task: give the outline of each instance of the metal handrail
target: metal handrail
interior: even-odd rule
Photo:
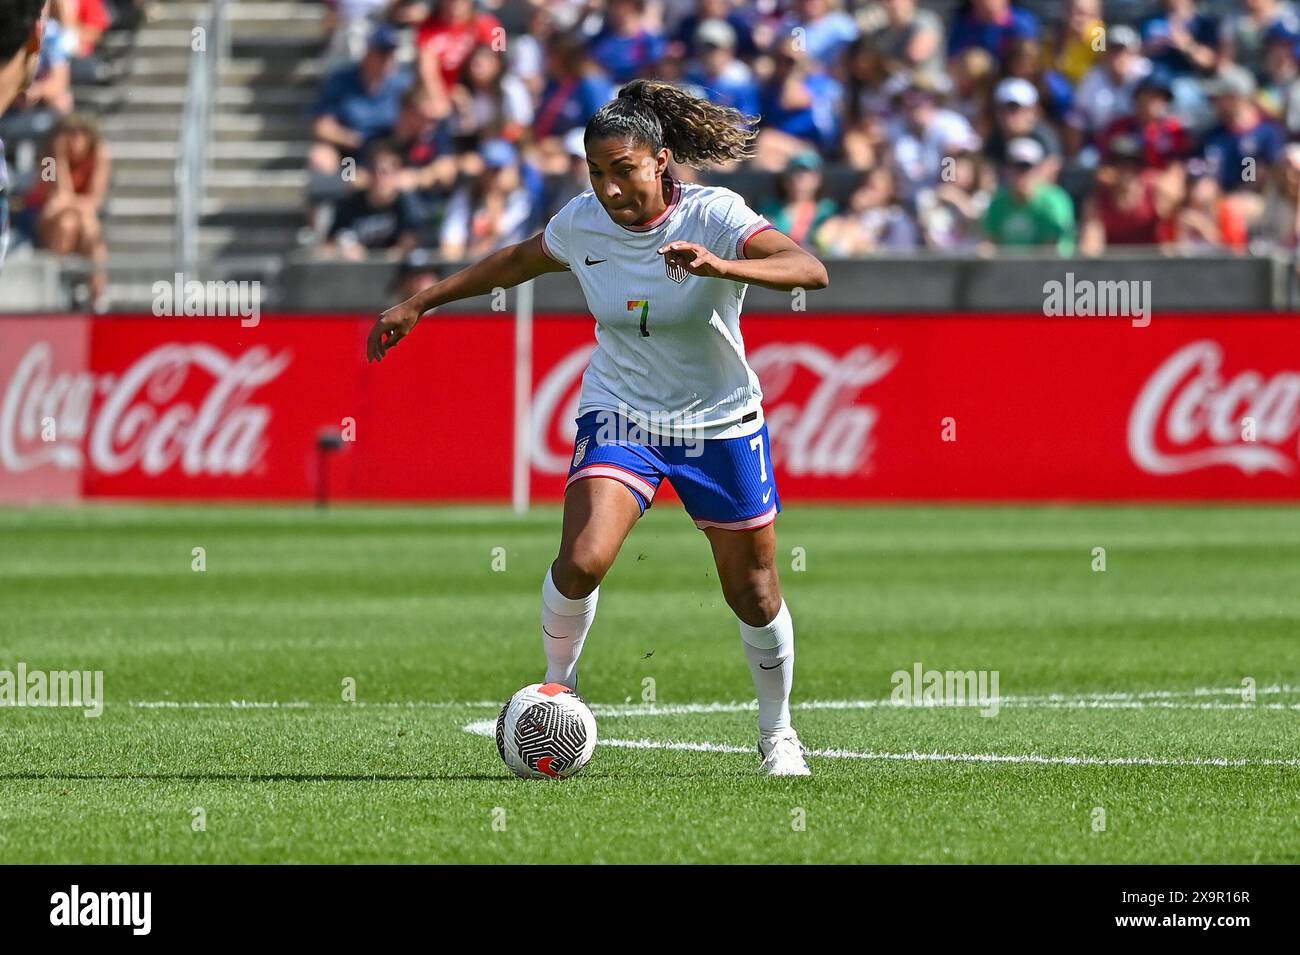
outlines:
[[[174,176],[176,195],[176,212],[175,225],[178,269],[184,274],[193,276],[199,265],[199,233],[212,133],[212,119],[221,69],[229,51],[227,0],[211,0],[205,13],[196,20],[195,31],[201,31],[204,49],[193,53],[188,74],[186,102],[182,118]]]

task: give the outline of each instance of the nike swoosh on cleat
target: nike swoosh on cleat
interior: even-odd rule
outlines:
[[[761,663],[759,665],[761,670],[771,670],[775,669],[779,667],[785,662],[786,658],[783,658],[774,664],[770,666],[766,666]]]

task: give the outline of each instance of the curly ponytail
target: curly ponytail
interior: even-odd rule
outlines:
[[[636,79],[623,86],[616,99],[602,106],[587,124],[584,142],[615,136],[624,136],[655,151],[666,146],[677,163],[695,167],[752,158],[756,117],[750,117],[733,108],[716,105],[663,81]]]

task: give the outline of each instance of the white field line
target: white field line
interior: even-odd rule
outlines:
[[[1025,754],[922,752],[895,753],[867,751],[861,752],[838,749],[807,750],[812,757],[877,761],[985,763],[1000,764],[1107,766],[1196,767],[1300,766],[1300,759],[1242,758],[1208,757],[1202,758],[1052,756]],[[606,747],[756,755],[756,747],[700,742],[642,739],[599,739],[598,746]],[[484,720],[468,723],[463,727],[466,732],[484,736],[494,736],[495,721]]]
[[[916,704],[888,699],[802,701],[792,704],[798,710],[846,710],[888,708],[986,708],[990,706],[1053,709],[1151,709],[1300,710],[1300,703],[1271,703],[1217,702],[1203,698],[1219,696],[1241,697],[1241,687],[1213,688],[1204,687],[1186,690],[1004,696],[981,701],[975,700],[964,703],[937,702]],[[140,709],[343,709],[347,708],[400,709],[445,709],[468,708],[499,709],[502,701],[377,701],[373,702],[257,701],[243,700],[203,701],[141,700],[128,702],[129,707]],[[590,704],[597,716],[658,716],[745,712],[754,710],[757,704],[753,700],[708,703]],[[1258,696],[1300,693],[1300,686],[1273,685],[1255,689]]]

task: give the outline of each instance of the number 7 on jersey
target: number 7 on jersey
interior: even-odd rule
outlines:
[[[650,304],[648,300],[627,300],[627,309],[630,311],[635,311],[639,308],[641,310],[640,321],[640,333],[642,337],[648,337],[649,333],[647,327],[649,307]]]

